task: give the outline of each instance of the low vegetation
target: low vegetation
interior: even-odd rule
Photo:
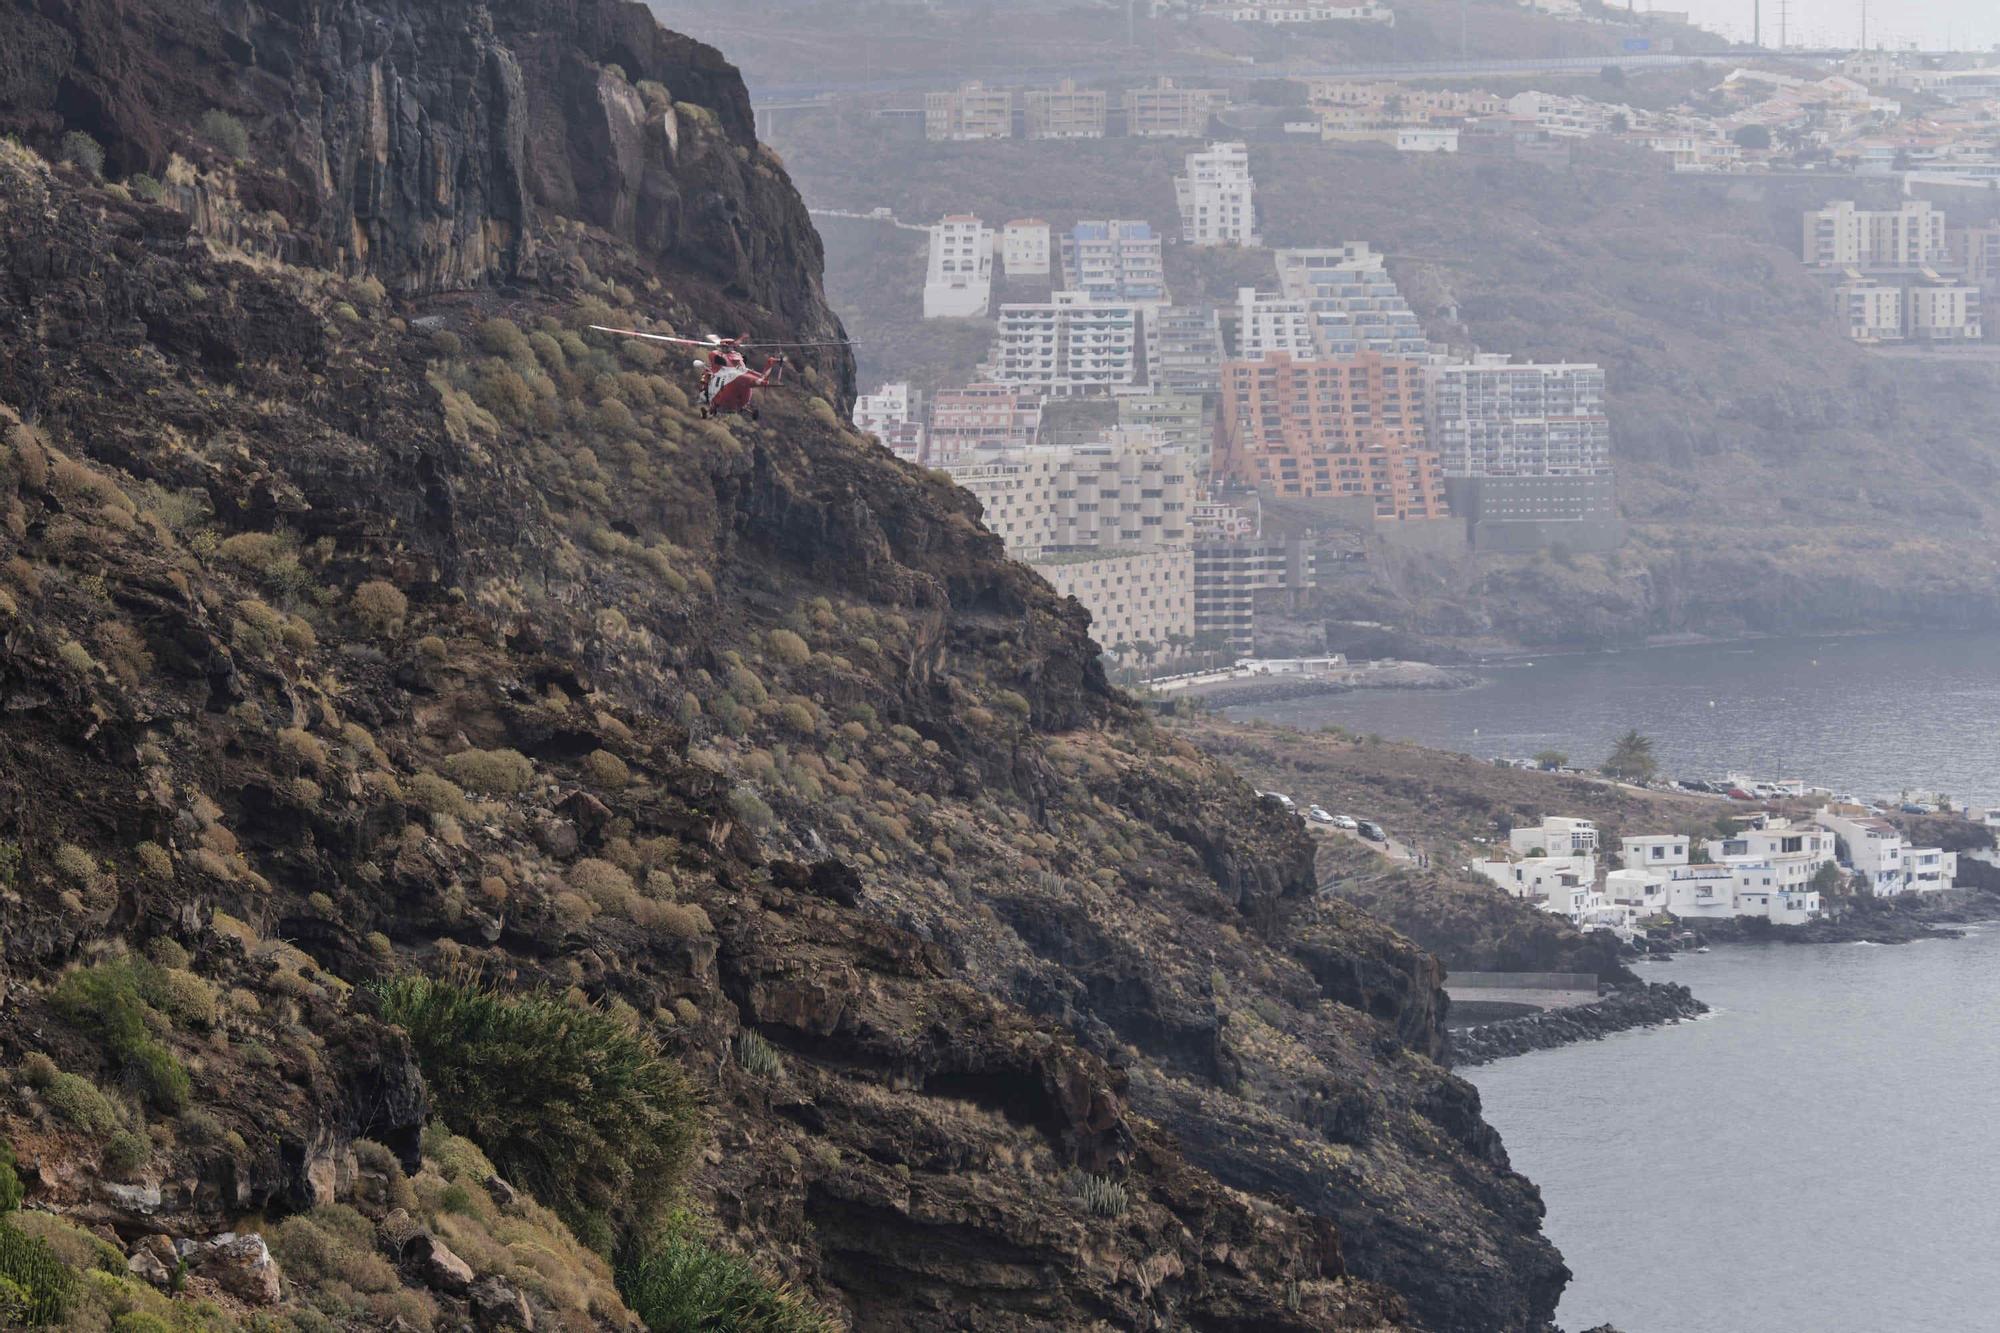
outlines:
[[[785,1286],[768,1281],[746,1260],[716,1247],[703,1238],[692,1218],[678,1213],[665,1228],[619,1269],[619,1285],[629,1305],[655,1333],[691,1333],[696,1330],[712,1330],[716,1333],[830,1333],[833,1326]]]

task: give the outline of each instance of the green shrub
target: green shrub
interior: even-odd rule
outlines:
[[[1106,1177],[1078,1172],[1072,1174],[1071,1183],[1073,1191],[1092,1215],[1114,1219],[1123,1216],[1129,1208],[1128,1191],[1123,1183]]]
[[[717,1333],[827,1333],[833,1326],[785,1286],[765,1280],[747,1260],[710,1246],[686,1215],[676,1215],[665,1229],[617,1271],[618,1285],[630,1307],[654,1333],[681,1333],[694,1330]]]
[[[399,635],[408,609],[407,597],[392,584],[384,580],[370,580],[360,585],[352,595],[351,604],[355,612],[374,633],[386,637]]]
[[[729,803],[734,813],[752,830],[760,832],[769,828],[775,822],[775,816],[769,805],[757,794],[745,788],[738,788],[730,792]]]
[[[519,794],[534,778],[534,765],[526,756],[513,749],[484,750],[472,749],[449,756],[442,765],[449,776],[466,788],[490,795],[503,796]]]
[[[7,1326],[48,1326],[62,1323],[72,1304],[77,1278],[46,1243],[23,1233],[10,1223],[0,1223],[0,1302],[13,1306],[0,1319]]]
[[[141,993],[140,968],[123,961],[74,970],[63,976],[51,996],[55,1008],[74,1025],[97,1038],[114,1061],[157,1108],[176,1113],[186,1106],[190,1090],[189,1075],[172,1053],[151,1035],[147,1020],[152,1008]]]
[[[219,109],[210,109],[201,116],[197,125],[197,131],[201,138],[231,158],[239,161],[247,157],[249,152],[249,136],[243,124],[235,117]]]
[[[678,1067],[664,1057],[649,1037],[626,1028],[609,1015],[544,991],[508,997],[485,987],[421,977],[402,977],[379,986],[383,1017],[407,1030],[439,1113],[448,1125],[480,1146],[503,1172],[576,1225],[607,1214],[622,1227],[643,1235],[669,1199],[694,1148],[700,1120],[696,1094]]]
[[[91,135],[80,131],[70,131],[63,136],[60,142],[59,153],[60,159],[76,166],[93,180],[102,180],[105,162],[104,150]]]
[[[121,1123],[117,1109],[107,1096],[90,1080],[79,1075],[58,1071],[42,1089],[45,1104],[64,1122],[97,1138],[102,1138],[115,1132]]]
[[[806,664],[811,658],[811,648],[800,635],[788,629],[779,628],[771,631],[767,637],[767,648],[773,658],[784,665],[794,667]]]
[[[114,1179],[123,1180],[150,1160],[153,1145],[147,1136],[128,1130],[121,1130],[111,1136],[102,1152],[102,1166]]]
[[[585,775],[598,786],[614,790],[624,788],[630,781],[630,771],[628,765],[616,755],[607,750],[599,749],[584,757],[581,766]]]
[[[432,773],[420,773],[411,777],[405,785],[405,790],[410,802],[428,813],[449,815],[455,818],[464,818],[470,814],[470,805],[463,790],[450,780]]]
[[[750,1074],[759,1078],[775,1078],[783,1073],[783,1060],[775,1048],[760,1034],[746,1029],[735,1037],[734,1048],[738,1063]]]

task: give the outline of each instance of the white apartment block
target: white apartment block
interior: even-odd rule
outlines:
[[[1330,3],[1326,0],[1293,0],[1289,3],[1238,3],[1232,0],[1204,4],[1200,12],[1205,16],[1237,22],[1277,25],[1331,22],[1370,22],[1393,26],[1395,21],[1394,10],[1379,0],[1347,0],[1341,3]]]
[[[1253,246],[1260,244],[1247,144],[1215,143],[1186,155],[1185,175],[1174,178],[1184,240],[1198,246],[1236,245]]]
[[[1421,322],[1387,270],[1385,258],[1364,242],[1351,242],[1338,247],[1280,250],[1274,255],[1282,295],[1308,303],[1320,352],[1330,356],[1353,356],[1367,351],[1399,356],[1425,356],[1431,348]]]
[[[1515,828],[1509,832],[1509,846],[1517,854],[1539,852],[1549,856],[1594,855],[1600,847],[1599,831],[1592,820],[1568,817],[1545,817],[1540,825]]]
[[[1808,265],[1825,268],[1914,268],[1947,261],[1946,216],[1925,200],[1909,200],[1893,211],[1862,210],[1852,201],[1840,201],[1804,215],[1803,258]]]
[[[1927,269],[1921,280],[1911,284],[1905,293],[1904,330],[1907,338],[1936,342],[1959,342],[1978,341],[1983,338],[1983,294],[1979,286],[1943,278]]]
[[[1049,222],[1039,219],[1018,219],[1005,223],[1001,231],[1000,250],[1003,271],[1008,278],[1050,276],[1053,253],[1052,232]]]
[[[1226,104],[1226,96],[1221,90],[1181,88],[1163,76],[1154,87],[1127,89],[1122,96],[1127,135],[1136,137],[1202,138],[1206,134],[1213,115]]]
[[[906,462],[922,462],[924,457],[925,429],[917,409],[917,398],[907,383],[888,383],[872,394],[857,396],[852,417],[853,424],[860,432],[873,436]]]
[[[1606,876],[1606,892],[1612,901],[1648,915],[1664,911],[1682,919],[1760,917],[1780,925],[1800,925],[1821,915],[1821,895],[1813,880],[1833,859],[1832,836],[1821,830],[1776,819],[1762,829],[1752,829],[1704,844],[1705,863],[1692,862],[1693,840],[1683,835],[1651,835],[1621,839],[1623,867]]]
[[[927,139],[934,141],[960,141],[1009,138],[1013,136],[1014,112],[1014,94],[1008,89],[990,89],[977,82],[971,82],[954,91],[927,93],[925,100],[925,126]]]
[[[1297,362],[1318,360],[1319,346],[1314,335],[1314,315],[1307,300],[1259,293],[1253,288],[1240,288],[1237,295],[1236,312],[1236,359],[1248,361],[1262,360],[1273,353],[1285,353]]]
[[[1079,89],[1074,81],[1066,79],[1056,89],[1030,91],[1024,94],[1026,136],[1031,139],[1084,139],[1104,137],[1108,99],[1104,91]]]
[[[1389,132],[1389,140],[1399,152],[1430,153],[1457,153],[1459,149],[1459,130],[1454,127],[1402,126]]]
[[[1835,314],[1847,336],[1859,342],[1895,342],[1904,339],[1904,292],[1899,286],[1866,278],[1850,269],[1846,280],[1833,287],[1832,298]]]
[[[1815,823],[1835,836],[1844,861],[1877,896],[1896,896],[1906,892],[1935,891],[1955,887],[1957,855],[1934,848],[1908,848],[1899,829],[1887,821],[1855,809],[1831,806],[1819,810]]]
[[[1584,363],[1512,364],[1502,355],[1481,355],[1468,364],[1436,366],[1431,373],[1429,438],[1447,476],[1603,476],[1611,472],[1611,431],[1605,405],[1605,375],[1600,366]]]
[[[954,480],[982,503],[984,525],[1002,539],[1010,552],[1025,558],[1084,550],[1187,545],[1191,538],[1191,507],[1197,488],[1190,457],[1162,447],[1157,430],[1120,427],[1106,432],[1097,442],[1072,448],[1031,450],[1011,459],[950,469]]]
[[[1188,547],[1134,551],[1111,551],[1034,562],[1034,566],[1060,596],[1073,596],[1091,613],[1093,638],[1107,651],[1119,655],[1137,643],[1163,645],[1175,639],[1192,639],[1194,631],[1193,552]]]
[[[1125,303],[1091,303],[1083,293],[1064,291],[1041,303],[1006,303],[1000,307],[998,334],[986,370],[990,380],[1028,387],[1056,397],[1103,393],[1139,382],[1139,306]]]
[[[1198,395],[1153,391],[1118,396],[1116,400],[1119,426],[1148,428],[1159,432],[1162,447],[1186,454],[1191,460],[1196,477],[1206,477],[1213,432],[1203,400]]]
[[[1528,91],[1509,98],[1506,104],[1509,114],[1531,122],[1538,131],[1560,138],[1585,138],[1609,132],[1613,116],[1625,109],[1585,99],[1535,91]]]
[[[1148,222],[1128,220],[1080,221],[1060,243],[1064,285],[1069,290],[1082,292],[1093,302],[1163,303],[1168,299],[1164,270],[1163,241]]]
[[[978,218],[968,215],[949,215],[931,227],[928,267],[923,297],[924,318],[976,318],[986,316],[990,307],[994,248],[993,232]]]
[[[1502,858],[1474,860],[1471,868],[1517,898],[1542,900],[1552,910],[1562,910],[1566,916],[1580,891],[1586,894],[1596,885],[1596,858],[1591,853],[1574,855],[1547,855],[1510,859]]]

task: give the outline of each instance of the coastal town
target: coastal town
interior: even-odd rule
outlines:
[[[988,529],[1089,611],[1108,660],[1130,680],[1176,675],[1273,650],[1262,631],[1349,561],[1469,553],[1527,557],[1609,555],[1625,545],[1605,366],[1583,359],[1534,359],[1433,335],[1399,284],[1390,259],[1366,237],[1266,249],[1255,164],[1263,144],[1306,139],[1412,154],[1505,157],[1559,166],[1586,143],[1644,149],[1671,175],[1825,176],[1824,205],[1800,214],[1800,262],[1824,282],[1823,320],[1875,354],[1982,355],[1986,307],[2000,282],[2000,224],[1984,198],[2000,171],[2000,69],[1978,55],[1936,59],[1863,49],[1817,73],[1804,60],[1747,61],[1667,109],[1623,102],[1619,67],[1604,66],[1601,95],[1350,77],[1271,78],[1237,86],[1186,86],[1163,76],[1135,86],[998,87],[969,81],[875,113],[905,119],[929,142],[971,148],[995,140],[1182,140],[1169,217],[983,217],[963,212],[912,225],[883,209],[862,216],[926,233],[925,281],[905,298],[928,320],[984,330],[987,353],[970,381],[929,386],[891,380],[857,399],[852,422],[903,458],[942,471],[980,500]],[[1386,6],[1204,5],[1199,14],[1246,23],[1394,23]],[[1218,255],[1240,276],[1231,291],[1175,294],[1168,284],[1169,253]],[[1906,195],[1891,206],[1867,189],[1887,183]],[[1308,641],[1278,646],[1310,652],[1339,646]],[[1269,257],[1255,282],[1246,259]]]

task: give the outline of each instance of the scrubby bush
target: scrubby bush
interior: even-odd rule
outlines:
[[[761,1034],[746,1029],[737,1035],[734,1042],[734,1050],[739,1064],[751,1075],[761,1078],[775,1078],[783,1072],[782,1057]]]
[[[71,1126],[95,1138],[102,1138],[116,1131],[121,1121],[117,1108],[91,1080],[72,1073],[59,1071],[42,1088],[44,1102],[57,1117]]]
[[[615,790],[625,787],[630,781],[630,771],[625,762],[616,755],[600,748],[586,756],[582,762],[582,768],[586,777],[599,786]]]
[[[170,1050],[153,1037],[148,1021],[152,1010],[140,988],[140,967],[122,960],[74,970],[64,976],[50,996],[55,1007],[68,1021],[95,1037],[128,1078],[161,1110],[177,1112],[186,1106],[191,1088],[188,1074]]]
[[[463,818],[470,816],[471,808],[463,790],[450,780],[435,774],[421,772],[411,777],[403,787],[410,802],[428,813]]]
[[[464,787],[488,795],[503,796],[519,794],[534,778],[534,765],[526,756],[513,749],[482,750],[473,748],[451,756],[444,761],[445,772]]]
[[[76,1276],[45,1242],[22,1233],[12,1222],[0,1222],[0,1325],[11,1327],[51,1326],[63,1323],[75,1297]]]
[[[730,793],[729,803],[734,813],[752,830],[760,832],[770,827],[775,821],[775,816],[769,805],[755,793],[744,788],[738,788]]]
[[[356,589],[351,598],[351,605],[356,614],[372,632],[385,637],[393,637],[399,634],[408,609],[407,597],[391,583],[379,579],[365,582]]]
[[[699,1233],[691,1217],[678,1215],[618,1270],[618,1284],[630,1308],[656,1333],[704,1330],[732,1333],[827,1333],[833,1326],[784,1285],[765,1280],[748,1261],[712,1246]]]
[[[232,159],[240,161],[249,155],[249,135],[242,122],[232,115],[219,109],[210,109],[201,116],[196,127],[201,138]]]
[[[1072,1190],[1090,1213],[1096,1216],[1111,1218],[1123,1216],[1129,1208],[1129,1197],[1125,1184],[1103,1176],[1076,1172],[1071,1177]]]
[[[61,138],[59,149],[60,159],[77,167],[93,180],[102,180],[105,162],[104,150],[91,135],[80,131],[70,131]]]
[[[656,1222],[695,1146],[699,1124],[696,1094],[678,1067],[665,1058],[648,1036],[625,1028],[609,1015],[545,991],[509,997],[481,986],[414,976],[396,979],[379,987],[383,1016],[407,1030],[441,1118],[480,1146],[508,1178],[522,1184],[576,1227],[608,1216],[620,1227],[642,1236]]]
[[[800,635],[788,629],[779,628],[771,631],[767,637],[767,647],[771,657],[786,666],[797,667],[810,661],[812,649]]]

